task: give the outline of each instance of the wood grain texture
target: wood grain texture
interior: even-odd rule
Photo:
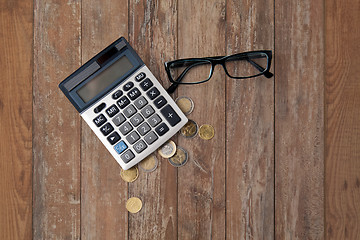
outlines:
[[[29,239],[32,235],[32,124],[32,60],[33,14],[32,9],[33,5],[32,1],[2,1],[0,3],[0,63],[1,67],[0,72],[1,79],[0,94],[0,151],[1,155],[0,160],[0,239]]]
[[[178,87],[178,96],[187,96],[193,99],[195,105],[194,112],[188,116],[200,125],[209,124],[215,128],[215,137],[209,141],[196,137],[191,139],[179,138],[178,145],[186,149],[189,155],[189,159],[186,165],[178,169],[178,239],[225,239],[225,233],[225,74],[221,68],[217,67],[210,81],[199,85],[182,86]],[[225,51],[225,1],[178,1],[178,47],[177,54],[178,58],[201,57],[224,55]]]
[[[125,208],[125,203],[127,199],[127,183],[122,180],[120,176],[120,171],[121,167],[119,165],[84,121],[82,121],[81,144],[81,235],[82,239],[127,239],[128,232],[127,225],[127,211]],[[82,17],[81,22],[82,27],[81,38],[82,49],[81,53],[82,65],[122,35],[127,38],[128,27],[127,0],[117,1],[103,1],[100,5],[98,1],[88,0],[84,0],[82,3],[81,13]]]
[[[327,1],[325,14],[326,18],[326,41],[325,60],[326,72],[325,79],[326,83],[325,100],[326,98],[325,127],[326,134],[325,169],[325,193],[326,199],[325,203],[326,239],[360,239],[360,129],[359,125],[360,119],[360,82],[359,78],[360,74],[360,57],[358,53],[360,50],[359,44],[360,34],[360,17],[359,13],[360,5],[360,1]]]
[[[324,239],[324,193],[323,189],[324,173],[324,98],[323,94],[324,88],[324,33],[323,29],[324,23],[324,8],[323,1],[310,1],[292,2],[279,0],[275,0],[275,126],[275,239]]]
[[[34,164],[33,191],[33,239],[80,239],[80,233],[80,117],[74,108],[59,89],[58,84],[73,71],[80,66],[80,44],[81,16],[80,12],[81,6],[79,1],[70,2],[54,1],[35,1],[34,12],[35,29],[34,34],[34,49],[33,108],[33,158]]]
[[[274,233],[274,78],[258,77],[244,80],[226,79],[226,203],[226,239],[274,239]],[[246,51],[266,49],[273,50],[274,46],[274,22],[273,1],[227,1],[226,12],[226,49],[228,55]]]
[[[129,214],[129,239],[177,239],[177,186],[176,169],[169,164],[157,154],[159,162],[158,168],[154,172],[148,173],[140,171],[140,177],[134,182],[129,184],[129,197],[136,196],[143,200],[143,208],[138,214]],[[166,75],[163,65],[163,62],[170,59],[174,59],[176,47],[176,36],[177,14],[176,1],[147,1],[130,1],[129,29],[130,43],[153,73],[158,80],[165,86],[169,84]]]

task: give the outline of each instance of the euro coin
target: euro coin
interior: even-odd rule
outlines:
[[[187,138],[193,138],[198,132],[198,126],[196,122],[192,120],[189,119],[187,123],[182,127],[180,131],[181,135]]]
[[[207,140],[209,140],[213,138],[214,136],[214,130],[213,126],[207,124],[203,124],[205,125],[200,126],[199,130],[199,134],[200,138]]]
[[[188,159],[188,155],[187,151],[182,148],[178,146],[175,155],[172,157],[168,158],[169,163],[173,166],[176,167],[180,167],[186,164],[186,163]]]
[[[138,168],[135,166],[127,170],[125,170],[121,169],[120,175],[123,180],[127,182],[133,182],[137,179],[139,174],[138,172]]]
[[[172,140],[168,140],[163,146],[162,145],[158,151],[159,154],[164,158],[169,158],[173,156],[176,152],[176,145]]]
[[[142,201],[138,198],[136,197],[132,197],[128,199],[126,203],[126,209],[131,213],[136,213],[140,211],[142,207]]]
[[[158,165],[158,161],[157,157],[153,154],[151,154],[139,163],[138,166],[142,171],[146,172],[150,172],[154,171],[157,167]]]
[[[188,115],[192,112],[194,108],[194,104],[192,100],[188,97],[181,96],[183,97],[178,97],[175,101],[176,103],[184,114],[187,115]]]

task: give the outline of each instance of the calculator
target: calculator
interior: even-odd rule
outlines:
[[[188,120],[173,100],[137,54],[125,39],[121,37],[103,50],[60,83],[59,87],[80,114],[85,121],[123,169],[127,170],[142,160],[161,146],[184,126]]]

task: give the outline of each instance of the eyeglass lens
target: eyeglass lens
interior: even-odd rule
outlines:
[[[231,56],[225,60],[225,67],[229,75],[236,78],[239,77],[249,77],[257,75],[264,72],[267,68],[267,58],[266,54],[258,53],[254,54],[249,54],[245,56],[243,55],[237,55]]]
[[[173,80],[178,82],[185,83],[190,83],[206,81],[210,76],[212,66],[210,61],[202,60],[181,60],[169,65],[169,69]]]

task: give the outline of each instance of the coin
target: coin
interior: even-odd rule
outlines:
[[[159,148],[158,153],[164,158],[169,158],[173,156],[175,154],[176,150],[176,145],[172,140],[168,140],[164,145]]]
[[[134,213],[136,213],[140,211],[142,207],[142,202],[139,198],[135,197],[132,197],[128,199],[126,203],[126,208],[129,212]]]
[[[207,124],[203,124],[205,125],[200,126],[199,130],[199,134],[200,138],[207,140],[209,140],[213,138],[214,136],[214,130],[213,126]]]
[[[138,172],[138,168],[135,166],[127,170],[125,170],[121,169],[120,175],[123,180],[127,182],[133,182],[137,179],[139,174]]]
[[[192,120],[189,119],[187,123],[182,127],[180,131],[181,135],[187,138],[193,138],[198,132],[198,126],[196,122]]]
[[[169,163],[174,166],[176,167],[180,167],[186,164],[186,163],[188,159],[188,155],[187,151],[182,148],[178,146],[175,155],[172,157],[168,158]]]
[[[194,106],[194,104],[191,98],[183,96],[179,97],[175,100],[175,101],[177,105],[178,105],[181,110],[185,115],[189,115],[193,110]]]
[[[153,154],[151,154],[143,160],[138,164],[139,168],[145,172],[150,172],[154,171],[157,167],[158,165],[158,161],[157,157]]]

